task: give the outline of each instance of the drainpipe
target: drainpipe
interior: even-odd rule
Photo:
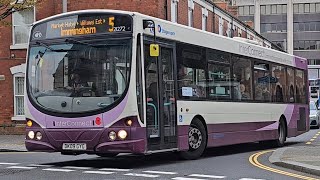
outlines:
[[[62,0],[62,12],[65,13],[67,12],[67,0]]]
[[[164,9],[165,7],[165,20],[168,20],[168,0],[165,0]]]

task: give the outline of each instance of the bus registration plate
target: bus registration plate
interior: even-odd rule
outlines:
[[[63,145],[62,149],[65,150],[86,150],[87,148],[85,143],[63,143]]]

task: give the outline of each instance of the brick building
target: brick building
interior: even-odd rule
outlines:
[[[212,0],[118,0],[94,0],[89,2],[82,0],[45,0],[36,7],[22,12],[17,12],[5,20],[13,23],[12,26],[0,26],[0,113],[0,134],[13,134],[24,133],[24,119],[23,98],[24,92],[23,88],[25,68],[25,61],[28,38],[28,32],[33,22],[50,16],[64,12],[87,9],[114,9],[131,11],[135,11],[160,18],[211,32],[230,37],[239,36],[257,41],[265,46],[272,47],[271,43],[258,34],[246,24],[236,18],[231,14],[237,14],[237,8],[227,6],[227,3],[221,2],[214,4]]]

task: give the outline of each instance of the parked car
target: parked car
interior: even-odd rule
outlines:
[[[314,127],[319,128],[319,111],[314,101],[310,101],[310,105],[309,103],[310,109],[310,116],[309,114],[310,122],[310,127]]]

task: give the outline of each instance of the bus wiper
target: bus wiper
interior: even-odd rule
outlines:
[[[80,44],[89,46],[94,47],[92,44],[87,43],[75,40],[71,39],[66,39],[65,42],[75,44]]]
[[[36,41],[36,44],[41,46],[45,47],[51,51],[56,52],[62,52],[75,51],[79,51],[75,49],[54,49],[47,45],[47,44],[40,42]]]

